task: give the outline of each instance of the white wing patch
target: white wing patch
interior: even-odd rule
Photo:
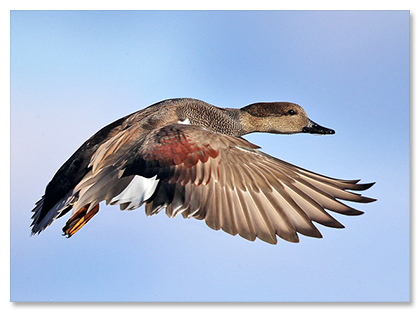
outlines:
[[[180,120],[179,119],[178,124],[183,124],[190,125],[191,123],[187,117],[186,119],[182,121]]]
[[[118,195],[114,197],[110,200],[110,205],[120,204],[121,210],[131,210],[135,209],[139,207],[152,196],[156,189],[157,185],[159,181],[156,176],[151,178],[147,178],[140,176],[136,175],[123,191]]]

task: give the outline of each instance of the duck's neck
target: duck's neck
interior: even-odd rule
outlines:
[[[192,124],[201,126],[209,130],[228,135],[237,137],[250,133],[244,127],[242,123],[242,118],[243,112],[238,109],[223,109],[204,103],[206,105],[198,105],[195,102],[193,106],[185,105],[181,106],[177,113],[180,118]]]
[[[209,130],[227,135],[239,137],[252,132],[271,132],[269,123],[263,118],[253,115],[242,109],[222,108],[217,107],[201,101],[188,99],[181,99],[177,101],[177,108],[175,111],[176,117],[179,121],[201,126]]]
[[[269,123],[263,118],[255,116],[254,116],[243,110],[237,110],[238,112],[239,119],[242,129],[242,135],[255,132],[264,132],[268,133],[273,132],[271,127]]]

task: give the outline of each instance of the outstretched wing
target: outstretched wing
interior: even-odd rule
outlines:
[[[252,241],[257,237],[272,244],[277,242],[276,235],[288,241],[295,242],[299,240],[297,233],[315,237],[322,237],[312,221],[331,227],[344,227],[325,210],[329,210],[347,215],[357,215],[363,213],[344,204],[340,200],[364,203],[375,201],[348,190],[366,190],[374,184],[358,184],[359,180],[338,180],[311,172],[270,156],[257,150],[257,146],[243,139],[212,132],[196,126],[173,124],[150,132],[139,144],[127,145],[123,152],[109,153],[123,144],[122,139],[111,144],[93,159],[92,164],[94,170],[105,170],[110,167],[118,169],[117,182],[136,177],[143,180],[137,185],[128,186],[123,192],[130,193],[130,196],[120,196],[116,202],[112,191],[106,199],[110,204],[119,203],[124,208],[135,208],[146,202],[146,215],[153,215],[165,208],[168,216],[173,217],[180,214],[187,218],[205,219],[207,225],[216,230],[222,229],[233,235],[237,234]]]
[[[295,166],[259,151],[257,146],[243,139],[212,132],[197,126],[180,124],[173,124],[147,132],[139,125],[123,128],[98,145],[88,158],[84,176],[77,180],[76,185],[41,218],[44,199],[39,200],[35,209],[34,220],[44,220],[35,224],[32,233],[39,233],[55,219],[71,209],[73,214],[62,231],[70,237],[96,214],[102,201],[112,205],[119,204],[122,209],[135,209],[146,203],[146,214],[150,216],[166,208],[167,215],[172,218],[181,213],[185,218],[205,219],[206,224],[216,230],[222,229],[233,235],[237,234],[249,240],[259,239],[275,244],[278,236],[293,243],[299,240],[297,233],[315,237],[322,237],[313,222],[336,228],[344,227],[327,212],[328,210],[348,215],[355,215],[363,213],[344,204],[341,200],[365,203],[375,200],[349,191],[353,190],[365,190],[374,184],[358,184],[359,180],[339,180],[320,175]]]

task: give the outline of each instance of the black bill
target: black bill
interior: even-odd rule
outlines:
[[[329,129],[319,125],[316,123],[310,120],[309,120],[307,125],[304,128],[303,126],[302,132],[306,133],[317,134],[333,134],[336,132],[332,129]]]

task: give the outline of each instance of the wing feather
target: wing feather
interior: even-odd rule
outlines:
[[[326,177],[298,167],[270,156],[257,150],[256,146],[241,138],[236,138],[208,131],[199,127],[188,125],[177,125],[160,129],[158,132],[172,138],[163,148],[152,137],[148,139],[149,146],[143,147],[142,154],[145,160],[155,161],[155,165],[166,171],[173,167],[172,175],[168,177],[167,183],[185,186],[182,190],[183,194],[176,205],[179,210],[175,211],[172,202],[167,205],[167,214],[173,216],[178,213],[182,213],[184,217],[200,219],[205,219],[207,225],[216,230],[222,229],[226,232],[234,235],[238,234],[246,239],[253,240],[257,237],[269,243],[277,243],[276,235],[291,242],[299,241],[298,233],[313,237],[323,237],[313,222],[332,227],[339,228],[344,227],[325,210],[356,216],[361,212],[344,204],[340,200],[364,203],[374,200],[346,190],[365,190],[373,184],[358,184],[359,180],[342,180]],[[177,145],[178,155],[158,152],[168,150],[168,145]],[[177,160],[165,159],[169,157]]]
[[[216,230],[222,229],[232,235],[238,235],[252,241],[258,238],[272,244],[277,242],[277,236],[292,242],[299,242],[298,233],[313,237],[323,237],[313,222],[328,226],[339,228],[343,226],[326,211],[328,210],[348,215],[355,215],[363,213],[346,205],[341,200],[362,203],[367,203],[375,200],[347,190],[365,190],[374,184],[360,184],[358,180],[342,180],[326,177],[277,159],[258,150],[257,146],[242,138],[233,137],[209,131],[197,126],[182,124],[172,124],[144,133],[140,126],[133,125],[118,132],[100,145],[92,155],[88,166],[89,170],[68,195],[68,200],[72,203],[60,203],[55,210],[59,211],[72,208],[74,216],[80,209],[93,209],[100,202],[105,200],[109,204],[119,204],[121,209],[134,209],[145,203],[146,215],[151,216],[166,208],[166,213],[170,218],[181,214],[186,218],[204,219],[208,226]],[[33,231],[40,231],[49,224],[42,224]]]

